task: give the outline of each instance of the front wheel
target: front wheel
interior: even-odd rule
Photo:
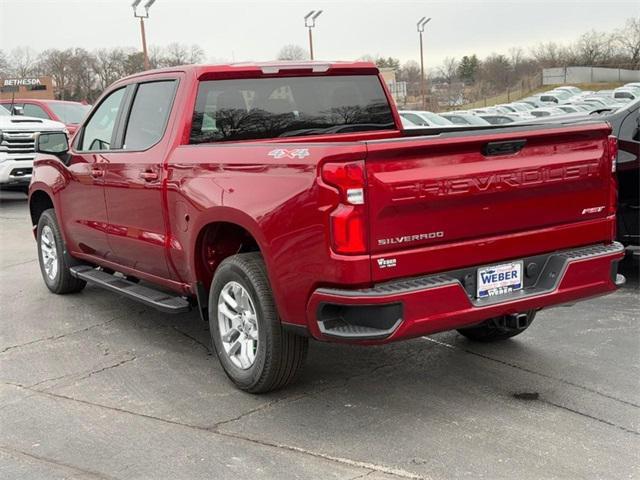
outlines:
[[[283,330],[275,305],[262,256],[258,253],[246,253],[231,256],[224,260],[217,269],[211,285],[209,301],[209,322],[213,345],[225,373],[240,389],[253,393],[264,393],[281,388],[293,382],[299,374],[303,366],[308,348],[308,339]]]
[[[68,256],[64,242],[57,220],[54,209],[48,209],[42,213],[39,219],[37,229],[37,243],[39,263],[43,279],[46,285],[53,293],[60,294],[73,293],[82,290],[87,283],[82,280],[76,278],[71,275],[70,270],[72,259]]]
[[[526,317],[519,319],[507,316],[492,318],[480,324],[469,327],[458,329],[459,333],[472,341],[485,342],[491,342],[503,340],[513,337],[522,333],[530,326],[537,312],[533,310],[526,313]]]

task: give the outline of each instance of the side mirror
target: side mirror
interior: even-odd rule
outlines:
[[[13,115],[19,116],[23,116],[24,114],[24,112],[23,107],[18,106],[14,106],[13,109]]]
[[[58,156],[67,153],[69,149],[68,139],[66,133],[62,132],[43,132],[36,134],[35,147],[36,153],[42,153],[56,155]]]

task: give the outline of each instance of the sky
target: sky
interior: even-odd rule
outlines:
[[[416,22],[423,16],[432,17],[424,33],[425,63],[432,66],[440,64],[443,58],[475,53],[482,57],[494,52],[506,54],[511,47],[523,47],[526,51],[536,43],[552,41],[563,43],[573,42],[581,33],[590,30],[611,31],[622,26],[627,18],[640,15],[640,0],[523,0],[405,1],[401,0],[281,1],[158,0],[151,8],[146,27],[148,44],[165,45],[172,42],[200,45],[205,51],[207,62],[252,61],[273,60],[283,45],[296,44],[308,49],[308,39],[302,16],[311,10],[323,9],[314,32],[314,48],[316,60],[352,60],[367,55],[399,58],[403,61],[420,59]],[[8,52],[15,47],[28,46],[37,51],[52,48],[83,47],[90,50],[107,47],[124,46],[140,48],[140,29],[131,7],[132,0],[0,0],[0,48]]]

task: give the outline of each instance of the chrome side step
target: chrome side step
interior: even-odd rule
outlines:
[[[158,290],[132,282],[123,278],[86,265],[79,265],[70,268],[71,275],[92,284],[106,289],[142,303],[149,306],[166,313],[183,313],[191,310],[191,305],[185,298]]]

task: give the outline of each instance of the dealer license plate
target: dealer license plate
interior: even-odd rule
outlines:
[[[477,298],[484,298],[497,296],[507,294],[517,290],[522,289],[522,278],[523,262],[519,261],[481,268],[477,270]]]

